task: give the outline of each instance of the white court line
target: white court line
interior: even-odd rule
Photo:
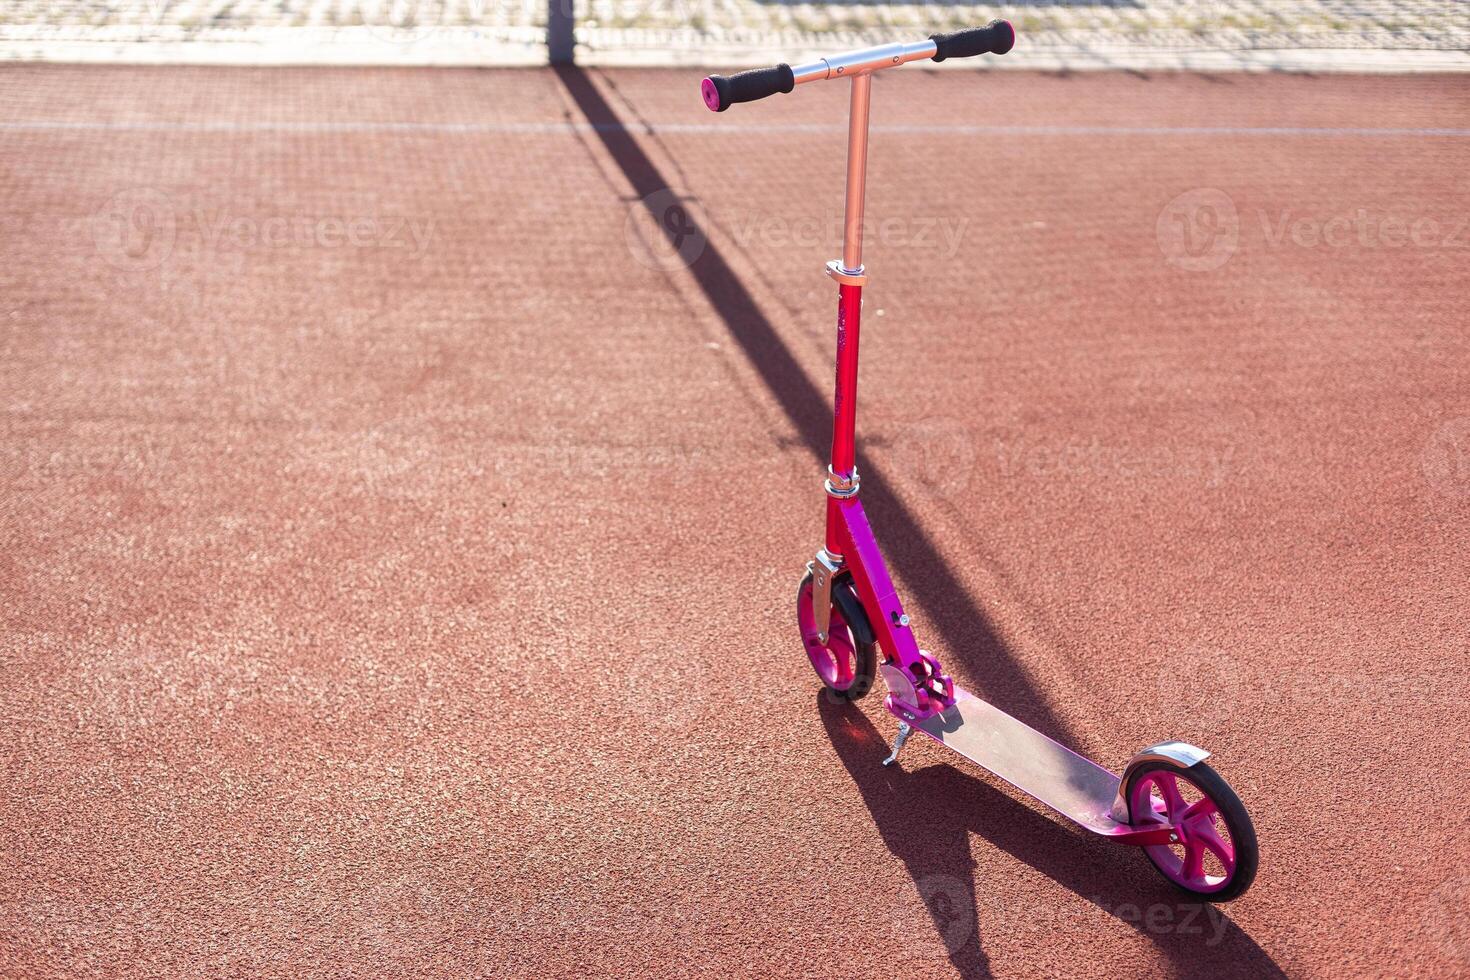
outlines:
[[[310,134],[359,133],[507,134],[539,134],[625,132],[648,135],[693,133],[715,135],[786,134],[846,134],[846,124],[788,124],[694,123],[598,124],[579,122],[520,123],[306,122],[197,122],[59,121],[0,122],[0,132],[53,132],[74,131],[211,133],[238,134],[265,133]],[[1021,136],[1066,137],[1084,136],[1185,137],[1411,138],[1470,138],[1470,128],[1263,127],[1203,126],[1175,127],[1066,125],[1004,126],[999,125],[873,124],[872,132],[945,136]]]

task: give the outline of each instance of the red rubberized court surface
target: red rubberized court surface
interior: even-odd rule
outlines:
[[[835,288],[820,272],[839,247],[845,91],[832,84],[711,116],[698,99],[699,72],[114,69],[10,66],[1,72],[3,520],[0,524],[0,973],[9,976],[585,975],[1036,976],[1463,975],[1470,962],[1465,693],[1470,684],[1470,78],[981,74],[911,70],[876,79],[860,431],[864,496],[922,638],[962,684],[1108,766],[1166,736],[1201,743],[1252,809],[1263,869],[1247,898],[1216,913],[1180,900],[1137,852],[1090,839],[933,744],[911,744],[900,772],[878,766],[895,725],[877,703],[826,705],[795,636],[794,587],[820,536]]]

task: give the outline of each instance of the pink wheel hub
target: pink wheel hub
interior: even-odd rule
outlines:
[[[1235,849],[1227,827],[1222,835],[1223,821],[1217,803],[1183,772],[1153,770],[1134,780],[1129,801],[1134,827],[1167,827],[1178,837],[1177,843],[1149,846],[1145,849],[1161,872],[1175,882],[1195,892],[1208,893],[1223,890],[1234,876],[1236,861]]]
[[[808,580],[798,594],[798,622],[805,648],[814,669],[824,684],[836,690],[845,691],[853,684],[855,678],[857,649],[851,630],[837,603],[832,604],[828,640],[824,643],[820,640],[812,604],[812,585]]]

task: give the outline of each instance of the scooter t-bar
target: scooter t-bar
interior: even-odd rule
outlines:
[[[941,61],[987,54],[1004,54],[1012,49],[1016,36],[1011,23],[997,18],[985,26],[946,34],[935,34],[925,41],[882,45],[852,51],[793,67],[784,63],[770,68],[746,70],[727,77],[713,74],[702,81],[701,92],[706,106],[713,111],[723,111],[733,104],[754,101],[776,94],[791,92],[796,85],[828,79],[851,78],[846,206],[842,260],[828,272],[840,282],[858,287],[864,282],[862,260],[862,230],[871,74],[918,60]],[[850,467],[850,461],[838,460],[838,472]]]
[[[705,103],[712,111],[724,111],[734,104],[755,101],[775,94],[791,92],[795,86],[815,81],[855,76],[920,60],[944,61],[950,58],[962,58],[988,54],[1002,55],[1011,50],[1016,34],[1009,22],[997,19],[985,26],[946,34],[934,34],[926,41],[880,45],[852,51],[794,67],[783,63],[770,68],[748,70],[729,76],[712,75],[703,81],[702,90]]]

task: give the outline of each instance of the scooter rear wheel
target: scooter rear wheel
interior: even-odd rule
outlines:
[[[1181,889],[1206,901],[1221,902],[1239,898],[1251,885],[1258,869],[1259,855],[1255,831],[1243,804],[1224,779],[1204,762],[1185,767],[1159,760],[1141,766],[1130,775],[1125,794],[1132,826],[1144,828],[1155,825],[1172,826],[1180,840],[1176,843],[1144,847],[1144,851],[1160,873]]]
[[[812,600],[813,578],[809,571],[799,585],[797,600],[797,618],[804,645],[814,670],[826,688],[842,699],[854,701],[865,696],[871,689],[875,675],[877,646],[872,630],[848,575],[837,576],[832,582],[832,605],[828,637],[825,644],[819,637]]]

